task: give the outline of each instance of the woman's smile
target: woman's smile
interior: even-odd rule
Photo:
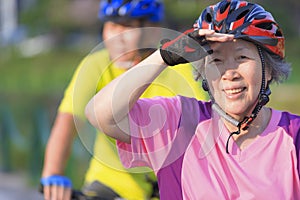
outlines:
[[[241,87],[237,88],[233,88],[223,89],[223,93],[224,92],[226,97],[230,99],[236,99],[241,97],[242,96],[246,89],[246,87]]]

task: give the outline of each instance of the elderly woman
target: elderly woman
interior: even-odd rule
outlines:
[[[269,100],[270,90],[269,85],[273,82],[280,82],[287,78],[291,67],[284,61],[284,36],[273,16],[259,5],[243,1],[225,0],[208,7],[202,12],[193,29],[185,32],[173,40],[164,40],[160,49],[96,94],[86,107],[86,115],[93,125],[118,141],[118,148],[121,160],[126,167],[148,166],[155,170],[158,180],[161,199],[300,199],[299,161],[300,149],[300,117],[290,113],[276,110],[265,106]],[[203,89],[209,93],[211,101],[205,102],[182,96],[170,98],[157,97],[150,99],[138,99],[152,81],[168,66],[186,62],[194,62],[196,78],[202,80]]]

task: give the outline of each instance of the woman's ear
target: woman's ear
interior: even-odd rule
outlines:
[[[273,78],[272,76],[271,67],[270,66],[266,66],[265,73],[266,82],[270,83]]]

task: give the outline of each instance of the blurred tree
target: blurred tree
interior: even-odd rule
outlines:
[[[25,10],[21,10],[20,19],[20,23],[27,26],[29,31],[29,36],[33,36],[46,33],[50,33],[56,40],[58,44],[63,43],[60,41],[68,40],[70,34],[85,32],[83,33],[89,33],[91,32],[96,35],[98,32],[99,28],[97,16],[99,0],[40,0],[35,2],[35,4],[29,8]]]
[[[199,0],[164,0],[165,4],[166,12],[166,20],[169,25],[170,28],[173,28],[177,30],[185,30],[191,27],[194,22],[200,14],[202,10],[210,4],[212,4],[218,2],[218,0],[207,1]]]
[[[48,18],[47,13],[49,9],[49,0],[38,0],[40,1],[35,1],[35,3],[31,3],[30,1],[20,1],[20,5],[19,12],[20,12],[19,17],[19,24],[24,25],[28,28],[27,29],[29,36],[35,35],[41,33],[49,31],[52,28],[49,26],[49,22]]]
[[[95,25],[97,24],[98,20],[97,16],[99,0],[71,0],[73,1],[67,0],[51,0],[49,4],[49,8],[48,12],[50,24],[52,28],[59,29],[63,31],[71,31],[80,29],[84,30],[88,29],[91,30],[95,29]]]
[[[99,34],[100,23],[97,17],[98,7],[100,0],[28,0],[21,3],[29,2],[36,2],[22,12],[19,20],[21,24],[25,24],[29,29],[29,35],[36,35],[47,32],[52,33],[59,41],[65,39],[75,32],[76,33],[80,33]],[[181,31],[191,27],[193,23],[197,18],[203,9],[210,4],[216,3],[220,0],[164,0],[166,11],[166,27]],[[300,36],[300,25],[298,22],[300,19],[300,0],[254,0],[252,1],[262,5],[272,12],[275,17],[284,30],[286,36],[291,37]]]

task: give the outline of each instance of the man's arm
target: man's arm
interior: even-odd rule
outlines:
[[[44,165],[42,173],[42,177],[45,178],[54,175],[64,175],[64,171],[69,157],[71,152],[73,141],[76,133],[75,128],[74,120],[72,114],[66,113],[58,113],[53,126],[46,148],[44,161]],[[49,199],[55,196],[59,197],[57,196],[63,197],[69,200],[71,192],[70,188],[66,188],[54,186],[44,186],[44,195],[45,199]]]

